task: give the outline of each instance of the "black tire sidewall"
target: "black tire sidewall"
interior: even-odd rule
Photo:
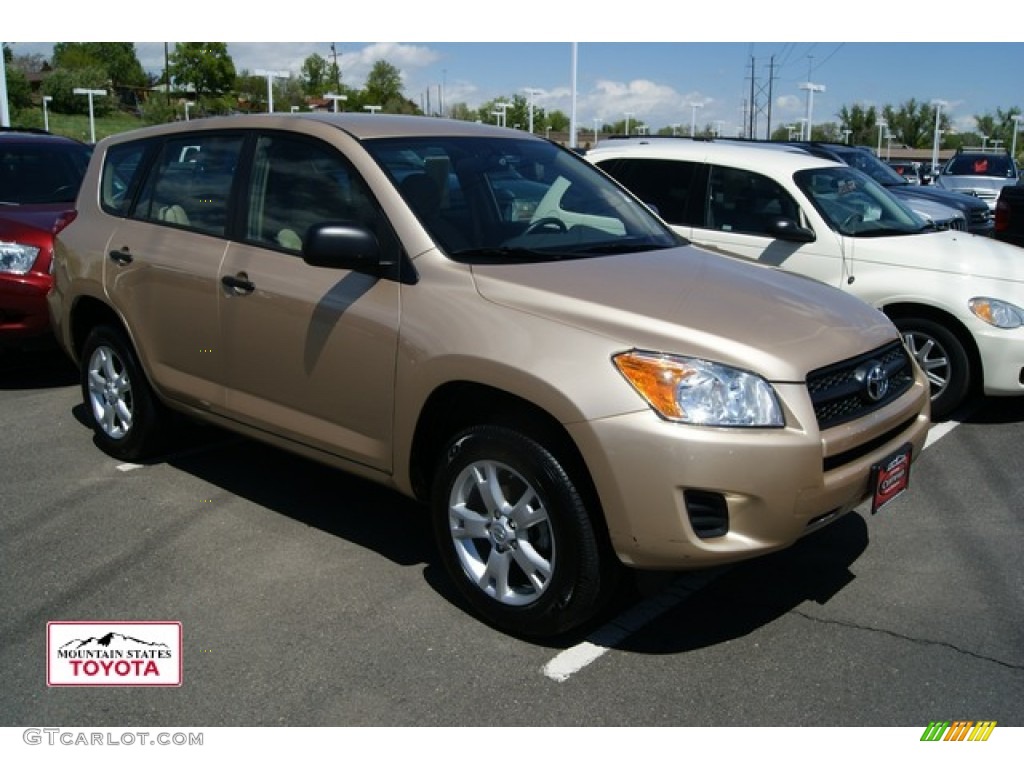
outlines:
[[[932,400],[931,405],[932,417],[937,419],[946,417],[961,404],[969,394],[971,382],[971,366],[968,354],[963,344],[955,334],[940,323],[924,318],[898,318],[894,321],[902,335],[911,334],[929,337],[944,350],[949,361],[950,373],[945,390],[942,394]]]
[[[580,494],[560,462],[540,444],[518,431],[505,427],[485,425],[464,430],[451,441],[435,476],[432,499],[433,526],[442,562],[461,593],[477,613],[491,624],[509,633],[525,636],[552,636],[568,631],[590,618],[601,605],[606,589],[602,582],[601,555],[594,529]],[[556,547],[555,567],[550,584],[536,601],[526,606],[508,606],[487,595],[473,583],[463,569],[450,534],[448,505],[453,483],[466,466],[480,460],[501,462],[519,473],[543,498]]]
[[[97,326],[89,334],[82,348],[80,372],[80,384],[88,422],[93,429],[95,442],[106,453],[121,460],[132,461],[145,458],[156,450],[159,418],[157,404],[131,344],[123,332],[110,326]],[[97,422],[92,406],[88,380],[90,362],[95,351],[101,347],[106,347],[114,353],[124,368],[132,392],[132,426],[123,438],[116,439],[109,436]]]

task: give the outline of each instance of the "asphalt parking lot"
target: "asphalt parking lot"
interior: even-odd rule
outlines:
[[[6,598],[0,605],[0,726],[160,726],[456,726],[926,726],[935,719],[996,720],[1000,726],[1024,726],[1024,572],[1020,567],[1024,525],[1024,400],[981,400],[955,420],[934,427],[933,441],[913,467],[910,491],[876,517],[863,508],[785,552],[723,570],[685,575],[644,574],[634,597],[600,625],[557,643],[524,642],[481,625],[464,609],[439,565],[423,510],[402,497],[344,474],[219,431],[190,428],[187,443],[160,461],[141,466],[120,464],[99,451],[83,423],[76,374],[57,353],[0,357],[0,578]],[[46,622],[73,620],[181,621],[183,632],[183,682],[172,689],[47,687]]]

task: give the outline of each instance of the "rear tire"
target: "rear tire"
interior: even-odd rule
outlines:
[[[435,477],[433,489],[433,522],[441,558],[451,578],[477,614],[489,623],[512,634],[535,637],[557,635],[577,627],[598,613],[611,591],[599,541],[582,495],[558,458],[527,435],[505,426],[485,425],[468,428],[452,439]]]
[[[121,460],[136,461],[155,454],[163,443],[163,410],[152,391],[129,341],[121,329],[103,325],[95,327],[88,335],[81,354],[80,384],[89,422],[95,434],[95,441],[106,453]]]

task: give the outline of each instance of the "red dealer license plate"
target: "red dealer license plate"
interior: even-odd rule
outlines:
[[[906,490],[909,484],[912,450],[912,446],[908,443],[882,461],[872,467],[870,486],[872,490],[872,514],[876,514]]]

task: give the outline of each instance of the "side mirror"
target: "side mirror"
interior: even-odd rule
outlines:
[[[382,262],[380,245],[375,235],[365,227],[347,222],[317,224],[308,230],[302,251],[303,260],[311,266],[335,269],[346,269],[376,275],[381,274],[388,265]]]
[[[813,231],[807,228],[802,227],[793,219],[783,217],[774,220],[769,223],[768,230],[771,235],[777,239],[792,242],[812,242],[816,239]]]

